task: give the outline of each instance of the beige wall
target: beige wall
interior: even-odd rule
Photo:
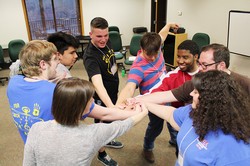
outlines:
[[[243,10],[250,11],[250,0],[168,0],[167,20],[179,23],[181,26],[185,27],[189,38],[191,38],[195,32],[204,32],[209,34],[211,38],[211,42],[223,43],[222,44],[226,45],[227,35],[228,14],[229,10]],[[129,45],[129,42],[132,36],[132,28],[138,26],[145,26],[150,30],[150,15],[151,1],[149,0],[82,0],[83,6],[83,13],[85,34],[88,34],[89,30],[89,23],[92,18],[98,16],[106,17],[110,25],[116,25],[121,29],[123,45]],[[18,38],[28,41],[28,37],[23,12],[22,5],[20,0],[5,1],[1,0],[0,3],[0,18],[1,22],[0,31],[0,44],[5,48],[7,48],[7,44],[10,40]],[[230,68],[233,70],[250,77],[250,58],[232,54],[231,57],[231,64]],[[178,11],[182,11],[182,16],[178,16]]]
[[[167,21],[173,21],[178,23],[182,26],[185,27],[188,34],[188,38],[191,39],[194,33],[201,32],[208,33],[211,39],[211,43],[220,43],[226,45],[227,43],[228,20],[229,10],[237,10],[250,11],[250,0],[168,0],[167,17]],[[231,54],[231,60],[230,69],[250,77],[250,57],[246,57],[234,54]],[[178,16],[178,11],[182,11],[182,16]],[[243,32],[245,33],[250,33],[250,32]]]

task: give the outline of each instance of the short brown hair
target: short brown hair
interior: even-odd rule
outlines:
[[[52,113],[54,117],[55,120],[59,123],[63,125],[72,126],[77,126],[81,117],[82,116],[87,104],[94,94],[95,90],[94,91],[94,86],[89,82],[85,80],[73,77],[69,78],[66,78],[59,81],[55,88],[53,97],[52,108]]]
[[[22,72],[25,76],[29,77],[36,76],[40,76],[41,72],[39,64],[41,60],[43,60],[48,63],[50,64],[50,62],[53,56],[57,51],[57,49],[54,44],[47,41],[37,40],[33,40],[26,44],[22,49],[19,54],[20,63]]]
[[[225,62],[227,68],[229,67],[230,63],[230,53],[229,49],[225,46],[221,44],[214,43],[203,47],[202,46],[201,52],[210,51],[208,50],[213,50],[213,60],[216,62]]]
[[[107,20],[101,17],[96,17],[93,19],[92,20],[90,24],[91,28],[104,29],[108,28],[108,24]]]
[[[154,32],[147,32],[149,33],[144,34],[141,40],[140,39],[140,44],[141,48],[145,51],[148,56],[151,56],[157,54],[160,48],[161,44],[161,38],[159,34]]]

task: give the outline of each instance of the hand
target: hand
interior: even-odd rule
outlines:
[[[139,104],[141,105],[142,112],[144,112],[148,114],[148,110],[145,104],[143,103]]]
[[[143,113],[148,114],[148,109],[146,107],[144,103],[137,103],[135,106],[135,111]]]
[[[125,105],[127,106],[131,105],[135,105],[137,102],[136,98],[130,98],[126,99]]]
[[[175,23],[169,23],[170,27],[171,28],[175,30],[176,28],[176,31],[179,27],[179,25]]]

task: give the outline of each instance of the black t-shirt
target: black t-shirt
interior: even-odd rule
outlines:
[[[111,69],[114,64],[116,67],[116,61],[113,49],[111,49],[111,45],[109,41],[105,48],[97,48],[90,42],[85,51],[83,57],[83,61],[84,65],[89,77],[90,82],[92,80],[91,79],[94,75],[101,74],[103,83],[106,90],[114,105],[116,103],[118,91],[119,83],[119,79],[117,69],[114,74],[112,73]],[[100,99],[98,95],[96,94],[95,93],[94,97],[95,101]]]

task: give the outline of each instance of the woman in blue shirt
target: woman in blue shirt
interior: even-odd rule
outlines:
[[[178,166],[218,165],[219,166],[228,165],[232,166],[247,165],[250,163],[250,108],[250,101],[249,97],[234,80],[226,72],[214,70],[196,74],[193,78],[192,81],[195,88],[190,94],[193,98],[192,104],[176,109],[173,107],[146,103],[148,110],[160,117],[168,121],[175,129],[179,131],[177,138],[178,147],[180,152],[176,164]]]

